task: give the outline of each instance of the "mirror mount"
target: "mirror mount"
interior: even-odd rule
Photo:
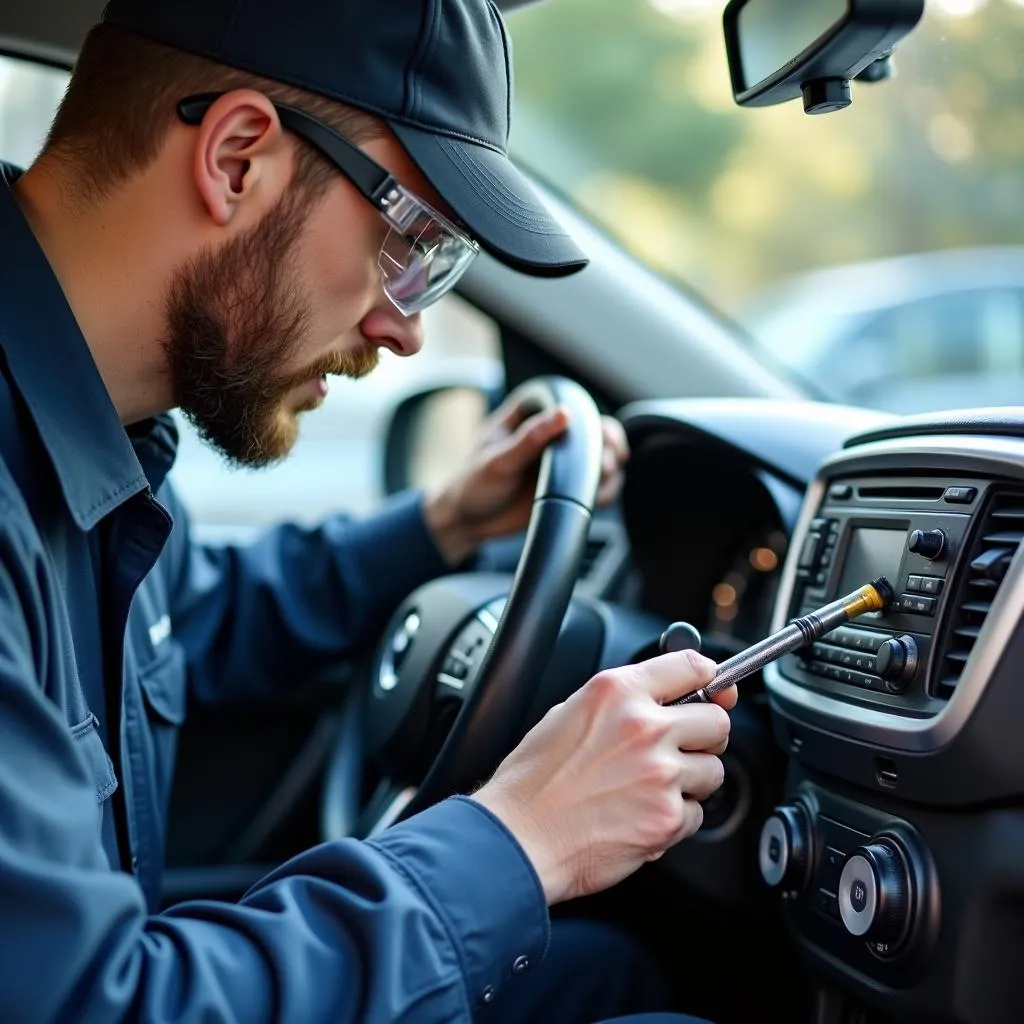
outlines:
[[[891,57],[895,47],[919,21],[924,11],[924,0],[730,0],[722,18],[734,100],[741,106],[769,106],[802,97],[806,114],[826,113],[844,108],[852,103],[851,80],[877,82],[892,77]]]

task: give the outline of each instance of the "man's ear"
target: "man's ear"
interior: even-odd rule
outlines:
[[[237,214],[244,204],[250,207],[254,202],[269,209],[274,205],[290,174],[289,152],[277,114],[270,100],[257,90],[239,89],[223,94],[211,105],[198,128],[194,154],[194,175],[200,198],[216,224],[226,226]]]

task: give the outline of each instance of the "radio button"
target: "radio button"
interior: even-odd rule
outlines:
[[[841,916],[839,908],[838,899],[835,893],[822,889],[818,889],[814,894],[812,898],[812,903],[815,909],[830,918],[837,921],[841,921]]]
[[[845,626],[840,626],[827,635],[830,642],[843,647],[852,647],[852,639],[854,631]]]
[[[881,679],[873,675],[856,671],[848,672],[849,678],[845,681],[860,688],[877,692],[882,692],[884,689]]]
[[[935,598],[905,593],[901,595],[899,603],[899,610],[907,613],[931,616],[935,615],[935,609],[937,603]]]
[[[812,576],[818,572],[822,553],[824,548],[824,537],[821,531],[811,530],[805,539],[798,562],[798,569],[806,576]]]
[[[973,501],[977,493],[977,489],[973,487],[957,486],[951,486],[946,488],[943,498],[947,503],[969,504]]]
[[[882,643],[889,639],[889,634],[885,634],[854,627],[842,626],[829,635],[830,641],[840,646],[857,651],[863,651],[874,654]]]

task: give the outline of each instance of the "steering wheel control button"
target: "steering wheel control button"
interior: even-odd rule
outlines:
[[[880,839],[858,848],[848,859],[840,877],[838,899],[842,923],[850,934],[884,946],[890,951],[907,932],[909,921],[910,883],[909,872],[902,854],[890,840]]]
[[[902,692],[917,674],[919,662],[919,652],[917,643],[914,637],[907,633],[898,637],[889,639],[882,644],[875,657],[874,666],[875,673],[883,680],[886,691],[892,693]]]
[[[473,681],[493,636],[493,631],[476,615],[460,631],[446,653],[441,669],[437,676],[437,685],[445,691],[462,691]],[[453,695],[447,692],[446,696]]]
[[[916,529],[910,533],[908,544],[909,551],[931,560],[937,559],[945,552],[947,545],[947,539],[945,533],[941,530],[924,530]]]
[[[419,628],[421,620],[417,613],[411,612],[406,618],[402,626],[396,634],[392,642],[392,652],[397,656],[405,653]]]
[[[773,887],[782,887],[788,891],[799,891],[805,882],[809,857],[810,839],[810,827],[806,812],[799,804],[779,806],[766,821],[761,830],[758,855],[761,874],[767,884]]]
[[[382,691],[388,692],[394,689],[398,682],[400,670],[421,624],[421,620],[418,612],[410,611],[392,637],[382,658],[378,677],[378,685]]]

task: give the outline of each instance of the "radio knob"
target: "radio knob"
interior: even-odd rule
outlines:
[[[886,690],[891,693],[899,693],[913,680],[917,672],[919,661],[919,651],[917,643],[913,636],[905,634],[898,637],[887,640],[880,646],[876,654],[875,671],[884,681]]]
[[[773,887],[783,887],[789,891],[800,891],[806,882],[811,846],[811,828],[807,813],[800,804],[778,806],[762,827],[759,845],[759,865],[764,882]]]
[[[917,530],[911,531],[908,547],[911,552],[932,560],[938,558],[946,548],[946,534],[941,530]]]
[[[840,915],[846,930],[851,934],[892,950],[901,942],[908,932],[911,901],[911,878],[902,853],[890,839],[881,838],[857,848],[846,861],[840,877],[838,896]]]

